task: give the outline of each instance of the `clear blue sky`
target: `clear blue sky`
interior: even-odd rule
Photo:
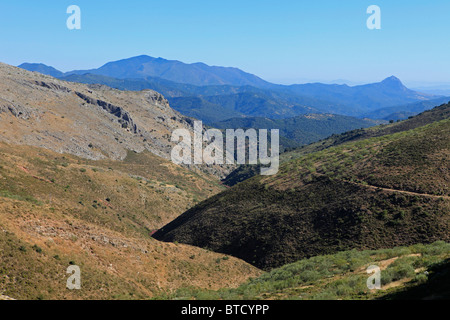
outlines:
[[[450,82],[450,0],[341,0],[291,0],[207,0],[144,0],[69,0],[3,0],[0,4],[0,61],[15,65],[25,62],[42,62],[64,71],[99,67],[106,62],[143,54],[188,62],[204,62],[211,65],[234,66],[274,82],[301,82],[306,79],[326,80],[345,79],[364,82],[377,81],[394,74],[405,81],[438,82]],[[81,7],[82,13],[82,30],[71,31],[66,28],[66,8],[73,3]],[[368,30],[366,8],[373,4],[380,6],[382,13],[382,30]]]

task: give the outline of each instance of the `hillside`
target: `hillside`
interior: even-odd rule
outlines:
[[[0,63],[0,296],[18,299],[146,299],[188,285],[204,288],[218,288],[229,285],[237,286],[249,277],[260,274],[259,270],[239,260],[185,245],[162,244],[151,238],[152,233],[197,203],[223,190],[216,177],[195,168],[180,167],[168,160],[173,145],[170,141],[171,132],[178,128],[191,129],[192,120],[174,111],[162,95],[153,91],[126,92],[99,85],[89,85],[67,82]],[[82,271],[82,291],[70,291],[66,289],[66,270],[69,265],[79,265]],[[222,168],[210,167],[206,169],[220,176]]]
[[[124,161],[108,160],[89,160],[40,148],[6,144],[0,141],[0,294],[16,299],[148,299],[156,295],[172,292],[180,287],[191,286],[207,289],[228,286],[237,286],[249,277],[259,275],[260,271],[239,260],[185,245],[165,244],[152,239],[151,233],[176,217],[190,206],[222,190],[215,181],[177,166],[148,152],[140,154],[130,152]],[[77,264],[82,270],[82,290],[66,290],[67,266]]]
[[[220,129],[237,129],[241,128],[246,129],[250,128],[259,129],[279,129],[281,137],[289,140],[280,142],[286,148],[292,148],[313,143],[328,137],[334,134],[338,134],[355,129],[366,128],[378,124],[375,120],[361,119],[345,116],[330,114],[307,114],[292,118],[284,119],[276,119],[274,120],[266,118],[248,117],[234,118],[219,122],[214,123],[210,126]]]
[[[429,110],[428,110],[416,116],[411,117],[407,120],[395,122],[391,124],[384,124],[367,128],[353,130],[340,134],[334,134],[323,140],[304,146],[292,150],[281,154],[279,159],[282,163],[311,153],[320,151],[349,142],[372,138],[414,129],[438,121],[449,118],[450,116],[450,104],[444,104]],[[227,176],[223,181],[225,185],[232,186],[256,175],[259,170],[258,166],[243,165],[238,167]]]
[[[61,153],[67,153],[93,160],[108,159],[123,160],[131,150],[140,153],[146,151],[169,160],[174,143],[170,141],[172,132],[177,129],[186,129],[193,133],[193,119],[184,116],[171,108],[167,100],[160,94],[152,90],[134,91],[123,91],[100,85],[68,82],[37,73],[6,65],[0,63],[0,129],[0,140],[8,143],[41,147]],[[223,177],[232,170],[232,166],[191,166],[191,170],[197,171],[201,170],[206,171],[218,177]]]
[[[157,232],[153,237],[165,241],[185,243],[232,255],[264,269],[274,268],[303,258],[350,249],[373,249],[449,240],[449,168],[450,119],[443,120],[410,130],[344,144],[306,155],[282,164],[279,174],[269,177],[257,176],[243,182],[226,191],[199,204]],[[398,129],[391,127],[384,132]],[[425,121],[423,117],[415,122]],[[413,124],[405,122],[404,127]]]
[[[447,299],[450,295],[450,244],[443,242],[437,242],[429,245],[420,244],[409,247],[399,247],[392,249],[387,249],[359,251],[355,250],[343,252],[301,260],[270,271],[234,289],[225,288],[218,290],[200,290],[188,287],[179,289],[176,293],[163,297],[169,299],[206,299],[255,300],[390,300],[421,299],[432,300]],[[381,274],[381,290],[371,290],[367,288],[367,268],[372,265],[379,266]]]
[[[64,152],[91,159],[124,159],[128,150],[140,152],[146,150],[168,159],[172,145],[167,139],[175,128],[190,128],[189,120],[172,109],[162,95],[153,91],[129,92],[116,90],[105,86],[70,83],[37,73],[30,72],[0,63],[0,114],[1,140],[9,143],[29,145],[46,148],[59,152]]]
[[[406,120],[395,122],[391,124],[384,124],[362,129],[357,129],[338,135],[333,135],[330,137],[321,141],[297,149],[287,153],[282,156],[286,161],[294,158],[318,151],[321,151],[331,147],[338,146],[344,143],[360,141],[360,140],[378,137],[402,132],[414,129],[439,121],[450,118],[450,103],[447,104],[443,104],[432,109],[423,112]]]
[[[244,114],[238,111],[234,110],[227,109],[219,105],[208,101],[201,97],[177,97],[173,98],[170,98],[171,104],[178,112],[203,121],[207,124],[211,125],[217,121],[225,120],[236,117],[244,116]]]

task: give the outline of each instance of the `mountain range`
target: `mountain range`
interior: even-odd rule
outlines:
[[[378,83],[354,86],[316,83],[289,85],[281,85],[270,83],[256,76],[235,68],[215,67],[201,63],[187,64],[183,62],[145,56],[140,56],[107,63],[98,69],[69,71],[64,73],[46,65],[26,63],[18,66],[31,71],[36,71],[70,81],[94,84],[102,84],[125,90],[135,90],[152,89],[163,94],[175,109],[186,115],[211,123],[241,116],[266,117],[274,119],[294,117],[306,113],[329,113],[360,117],[370,113],[372,118],[383,119],[389,115],[376,113],[378,109],[392,108],[392,114],[409,109],[405,105],[417,103],[438,98],[438,96],[416,92],[405,87],[398,78],[391,76]],[[412,110],[407,116],[416,113]]]

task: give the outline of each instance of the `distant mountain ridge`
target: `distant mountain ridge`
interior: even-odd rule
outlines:
[[[128,78],[144,79],[148,77],[158,77],[180,83],[199,85],[239,85],[237,86],[250,85],[260,87],[269,86],[270,84],[256,76],[245,72],[237,68],[225,67],[209,66],[203,63],[198,63],[188,64],[174,60],[168,60],[161,58],[155,58],[144,55],[107,63],[98,69],[69,71],[62,75],[67,76],[74,74],[78,75],[89,74],[105,75],[111,77],[123,79]],[[24,65],[19,66],[23,69]]]
[[[337,103],[348,105],[363,110],[377,110],[381,104],[385,107],[392,107],[403,104],[416,102],[430,99],[434,96],[428,94],[424,94],[411,90],[404,86],[400,80],[396,76],[391,76],[378,83],[355,86],[351,87],[347,85],[327,85],[318,83],[297,85],[289,86],[285,89],[298,95],[316,97],[320,96],[324,100],[333,101]]]
[[[47,75],[58,78],[64,76],[64,73],[54,68],[41,63],[23,63],[18,67],[29,71],[36,72],[38,72]]]
[[[413,116],[430,109],[434,107],[448,102],[450,99],[449,97],[440,97],[440,98],[418,102],[413,103],[402,106],[389,107],[375,110],[364,115],[369,118],[377,117],[388,121],[391,120],[403,120],[411,116]]]
[[[396,107],[435,99],[439,96],[417,92],[406,88],[399,79],[394,76],[389,77],[378,83],[354,86],[317,83],[286,85],[272,84],[256,76],[235,68],[209,66],[203,63],[188,64],[174,60],[169,60],[142,55],[137,57],[110,62],[97,69],[85,70],[78,70],[62,73],[55,69],[41,64],[23,64],[19,66],[30,71],[35,71],[54,76],[67,81],[104,84],[121,90],[136,90],[151,89],[161,93],[168,99],[174,109],[188,116],[195,117],[209,123],[220,121],[239,116],[266,117],[277,119],[293,117],[308,113],[330,113],[364,118],[367,113],[377,119],[383,119],[386,115],[378,116],[376,109],[393,108],[390,113],[394,114],[398,112],[409,115],[413,114],[403,109],[397,111]]]

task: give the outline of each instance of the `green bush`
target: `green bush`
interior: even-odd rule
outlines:
[[[32,248],[38,253],[42,253],[43,249],[36,245],[32,245],[34,246]]]

